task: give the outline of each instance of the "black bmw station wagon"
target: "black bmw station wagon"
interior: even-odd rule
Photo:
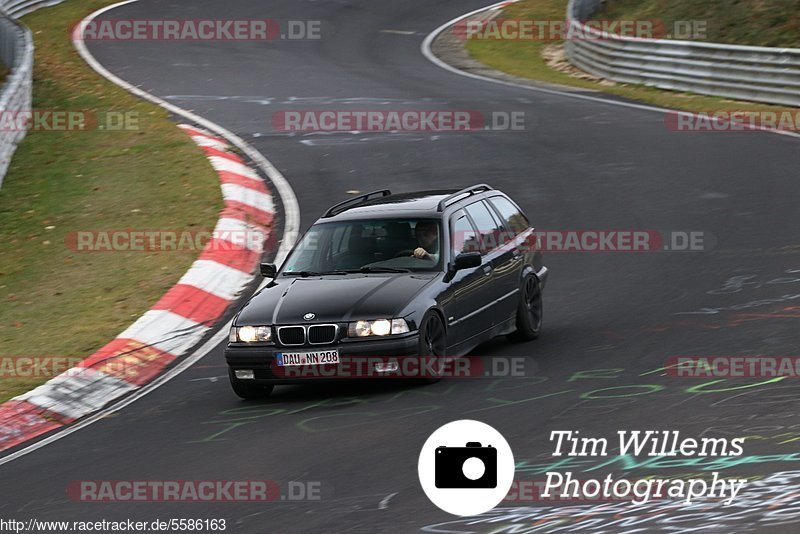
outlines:
[[[281,267],[262,263],[261,273],[271,281],[250,299],[234,319],[225,355],[234,392],[245,399],[269,396],[276,384],[302,383],[310,378],[342,376],[341,367],[351,359],[368,365],[359,369],[359,376],[377,376],[397,370],[397,358],[455,358],[464,355],[481,343],[500,334],[521,341],[536,339],[542,326],[542,294],[548,275],[534,231],[524,213],[508,196],[483,183],[458,191],[427,191],[397,194],[384,190],[357,196],[329,208],[295,246]]]

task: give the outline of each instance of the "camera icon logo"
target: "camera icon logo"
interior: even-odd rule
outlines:
[[[457,516],[470,516],[487,512],[499,504],[506,497],[513,482],[515,465],[512,451],[503,436],[491,426],[475,420],[459,420],[444,425],[432,433],[423,445],[418,462],[418,470],[421,486],[430,500],[442,510]]]
[[[453,447],[439,446],[435,452],[435,487],[440,488],[495,488],[497,484],[497,450],[490,446],[482,447],[480,442],[468,442],[465,447]]]

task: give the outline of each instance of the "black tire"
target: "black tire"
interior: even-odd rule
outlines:
[[[263,385],[252,383],[234,378],[232,370],[229,375],[231,386],[235,394],[241,398],[247,400],[255,400],[268,398],[274,389],[274,385]]]
[[[543,313],[542,294],[540,282],[537,277],[531,274],[525,277],[522,284],[516,319],[516,330],[507,336],[514,341],[521,342],[533,340],[539,337],[542,327]]]
[[[434,312],[429,312],[422,320],[419,330],[419,346],[418,351],[421,365],[428,358],[444,357],[446,350],[446,332],[440,316]],[[441,377],[438,373],[431,376],[421,377],[423,381],[428,383],[440,381]],[[435,370],[440,371],[438,365]]]

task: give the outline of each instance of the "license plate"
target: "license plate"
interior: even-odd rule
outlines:
[[[310,365],[335,364],[339,364],[339,357],[338,350],[330,350],[326,351],[293,353],[276,353],[277,365],[284,367]]]

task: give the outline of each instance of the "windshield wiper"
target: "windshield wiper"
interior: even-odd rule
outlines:
[[[388,267],[374,267],[367,266],[357,269],[350,269],[323,271],[322,272],[305,270],[297,271],[286,271],[281,274],[289,276],[312,277],[328,275],[344,275],[358,273],[406,273],[413,272],[409,269]]]
[[[327,275],[335,275],[350,274],[350,271],[340,270],[335,270],[319,272],[315,271],[301,270],[303,271],[286,271],[281,274],[289,276],[312,277]]]
[[[402,268],[384,267],[376,267],[367,266],[356,269],[348,270],[348,272],[357,273],[355,272],[364,273],[404,273],[413,272],[409,269]]]

